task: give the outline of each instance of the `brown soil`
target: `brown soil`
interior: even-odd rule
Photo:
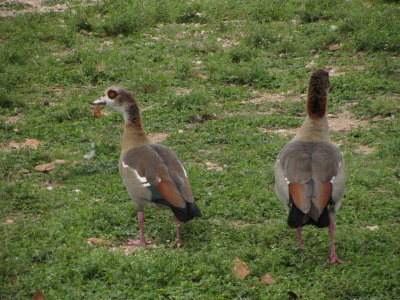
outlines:
[[[161,143],[166,140],[169,134],[167,133],[155,133],[153,134],[149,134],[149,137],[152,142],[157,143]]]
[[[0,17],[12,17],[20,14],[31,13],[44,13],[62,11],[68,9],[68,4],[57,4],[53,6],[48,6],[44,5],[45,1],[39,0],[9,0],[0,4]],[[12,7],[14,5],[22,6],[22,9],[9,9],[6,7],[10,6]]]

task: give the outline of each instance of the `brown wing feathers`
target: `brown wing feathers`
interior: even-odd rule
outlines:
[[[201,213],[195,204],[191,190],[190,184],[188,180],[184,169],[175,153],[165,146],[155,144],[140,147],[128,151],[124,158],[124,163],[130,167],[134,168],[138,172],[139,176],[145,177],[150,184],[155,187],[163,199],[157,199],[153,201],[170,207],[179,220],[185,222],[195,217],[201,216]]]

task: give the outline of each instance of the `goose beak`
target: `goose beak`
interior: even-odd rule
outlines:
[[[104,99],[100,98],[92,102],[93,105],[105,105],[106,103],[106,101]]]

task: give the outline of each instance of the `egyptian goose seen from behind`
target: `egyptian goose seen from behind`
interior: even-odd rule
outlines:
[[[329,130],[327,118],[327,112],[328,92],[330,88],[329,75],[327,71],[320,69],[313,72],[309,83],[307,99],[307,117],[296,136],[280,151],[275,166],[275,188],[278,197],[288,212],[288,225],[295,229],[299,243],[299,247],[303,248],[303,242],[301,232],[303,226],[309,224],[319,227],[329,227],[331,242],[331,253],[328,262],[332,264],[343,262],[337,257],[334,242],[334,217],[341,204],[345,189],[345,170],[343,157],[335,145],[331,143],[329,136]]]
[[[176,223],[176,241],[177,245],[182,245],[179,228],[179,222],[186,222],[196,217],[200,217],[201,213],[199,209],[195,204],[187,174],[183,166],[176,153],[166,146],[152,143],[142,127],[140,111],[138,106],[131,92],[124,89],[111,87],[102,96],[92,104],[105,104],[114,109],[122,113],[125,121],[122,144],[122,149],[119,161],[119,171],[126,188],[138,211],[138,220],[140,228],[140,240],[129,240],[134,245],[147,244],[144,233],[144,206],[152,206],[158,208],[170,208],[174,215],[174,219]]]

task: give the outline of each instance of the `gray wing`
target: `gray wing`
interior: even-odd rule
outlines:
[[[142,178],[142,182],[147,182],[156,189],[163,198],[165,200],[174,206],[183,208],[186,207],[186,199],[193,202],[193,198],[186,173],[175,153],[167,147],[159,145],[148,145],[129,150],[123,158],[123,166],[126,167],[131,168]],[[181,190],[187,192],[182,194]]]
[[[278,196],[288,209],[292,201],[303,213],[310,215],[313,219],[317,219],[330,200],[332,200],[334,208],[343,196],[344,190],[344,168],[343,159],[337,148],[333,145],[327,142],[293,142],[288,144],[281,150],[275,167],[276,181],[276,188]]]

